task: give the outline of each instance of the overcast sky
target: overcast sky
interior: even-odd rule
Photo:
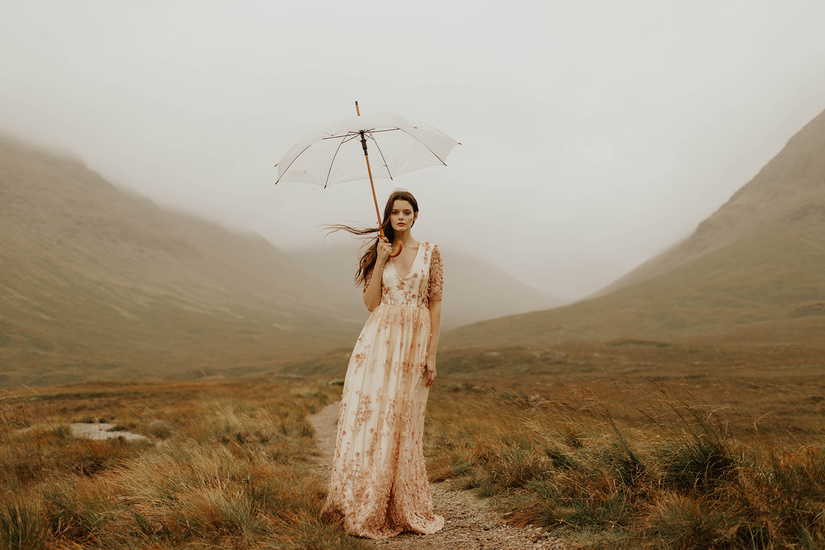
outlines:
[[[354,113],[354,100],[368,113],[390,111],[434,125],[462,143],[450,155],[447,167],[429,168],[379,183],[379,202],[395,187],[405,187],[418,196],[422,211],[414,236],[466,251],[496,263],[516,277],[562,298],[579,298],[597,290],[691,232],[761,168],[796,131],[825,108],[825,3],[820,0],[602,1],[295,1],[0,0],[0,129],[69,149],[113,182],[136,189],[159,202],[207,215],[232,226],[257,231],[283,249],[322,244],[318,224],[337,221],[373,222],[374,212],[367,183],[346,183],[326,190],[305,184],[273,184],[278,174],[273,165],[305,134]]]

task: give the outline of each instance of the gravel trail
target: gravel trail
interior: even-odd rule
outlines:
[[[487,502],[467,491],[451,489],[451,483],[431,483],[435,512],[445,517],[445,527],[438,533],[426,536],[404,533],[391,539],[371,542],[378,548],[413,550],[475,550],[479,549],[502,550],[563,550],[567,548],[562,542],[537,528],[519,528],[507,525],[500,515],[490,508]],[[316,461],[316,466],[327,480],[335,441],[338,403],[326,406],[320,413],[308,417],[314,428],[322,455]]]

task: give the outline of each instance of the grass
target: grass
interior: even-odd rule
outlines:
[[[447,351],[439,358],[442,374],[431,395],[425,434],[430,476],[488,497],[516,525],[533,524],[552,531],[576,548],[816,548],[825,545],[825,446],[818,348],[771,347],[741,348],[632,339],[552,348]],[[365,548],[367,543],[344,535],[339,526],[319,518],[324,486],[308,460],[316,451],[306,416],[340,396],[341,388],[322,364],[317,377],[273,376],[158,383],[85,383],[0,394],[0,492],[0,548],[268,548]],[[144,442],[78,440],[71,435],[70,422],[106,422],[150,438]]]
[[[757,427],[760,434],[789,441],[825,431],[825,402],[820,374],[825,366],[825,349],[820,345],[744,345],[733,342],[704,341],[699,343],[685,343],[624,339],[605,343],[575,342],[552,347],[536,346],[527,347],[450,349],[439,352],[439,371],[450,375],[449,384],[500,388],[578,409],[595,407],[600,399],[611,405],[611,414],[618,420],[640,426],[648,425],[650,421],[643,413],[649,391],[648,380],[654,380],[671,384],[680,384],[682,379],[705,401],[725,410],[727,421],[741,414]]]
[[[349,549],[366,548],[365,543],[345,535],[337,525],[319,519],[324,487],[308,460],[316,451],[306,416],[329,402],[341,389],[293,377],[265,379],[225,380],[155,384],[86,384],[6,393],[0,401],[0,490],[5,496],[0,503],[0,549],[59,548],[186,548]],[[101,419],[150,437],[148,442],[76,440],[67,427],[71,422]]]
[[[0,542],[3,548],[16,549],[34,549],[42,547],[46,538],[46,527],[41,503],[36,499],[27,495],[21,496],[14,494],[8,494],[4,499],[4,503],[0,510]]]
[[[474,489],[480,496],[490,497],[515,525],[540,525],[574,544],[586,547],[631,548],[818,548],[825,544],[825,439],[821,430],[796,443],[776,445],[777,441],[765,435],[743,411],[702,402],[687,382],[674,383],[651,380],[620,391],[634,394],[638,416],[627,416],[621,404],[607,402],[586,383],[571,389],[567,400],[558,399],[550,390],[532,386],[532,393],[453,382],[444,384],[431,395],[426,451],[433,480],[453,479],[456,487]]]

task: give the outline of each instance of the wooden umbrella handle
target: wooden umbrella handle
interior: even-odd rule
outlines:
[[[398,242],[398,247],[397,251],[393,252],[391,252],[390,257],[393,258],[394,258],[400,255],[401,251],[402,253],[403,246],[401,242]]]

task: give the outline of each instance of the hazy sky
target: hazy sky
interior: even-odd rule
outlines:
[[[273,184],[278,174],[273,165],[303,135],[353,113],[355,99],[367,113],[390,111],[430,123],[460,141],[444,168],[431,168],[379,183],[380,201],[396,186],[415,192],[422,210],[415,237],[459,248],[497,263],[515,276],[559,297],[578,298],[595,291],[692,231],[762,167],[796,131],[825,108],[825,2],[784,0],[451,2],[447,1],[162,1],[0,0],[0,129],[62,146],[79,154],[93,168],[116,183],[135,188],[159,202],[192,210],[236,227],[254,229],[283,249],[322,244],[318,224],[335,221],[374,221],[368,183],[347,183],[326,190],[305,184]]]

